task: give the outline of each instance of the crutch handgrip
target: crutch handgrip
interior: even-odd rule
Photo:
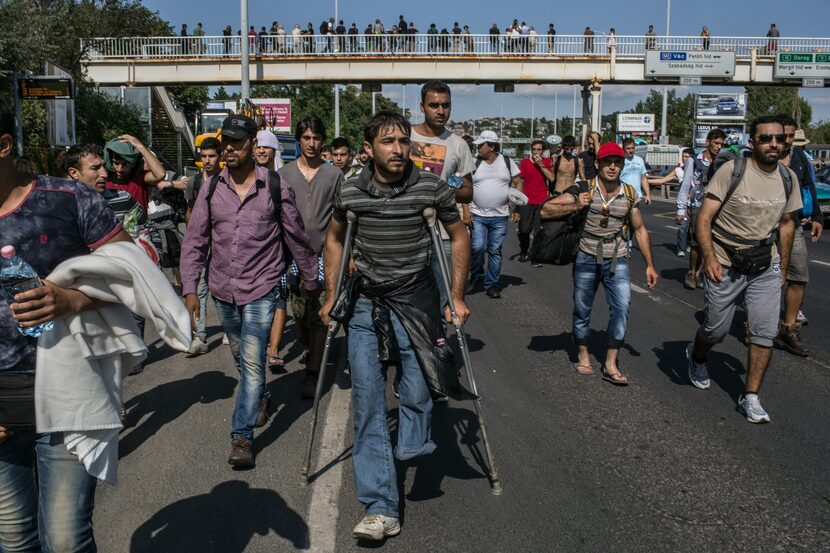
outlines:
[[[357,220],[357,216],[353,211],[349,210],[348,210],[346,214],[347,223],[349,223],[354,224]]]
[[[436,223],[436,213],[435,209],[431,207],[428,207],[423,210],[423,215],[427,223],[430,228],[434,227]]]

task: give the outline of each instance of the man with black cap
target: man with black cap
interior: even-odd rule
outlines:
[[[620,181],[620,177],[625,161],[625,151],[614,142],[601,145],[596,155],[597,177],[588,182],[582,181],[569,188],[561,195],[543,205],[541,211],[541,219],[560,219],[584,210],[585,223],[573,269],[574,289],[573,337],[578,349],[578,358],[575,368],[579,375],[593,375],[588,349],[591,311],[599,282],[603,283],[610,308],[606,359],[601,368],[602,379],[621,387],[628,384],[627,378],[621,374],[617,358],[626,333],[631,292],[628,243],[632,229],[646,265],[646,282],[651,289],[656,286],[658,275],[654,266],[649,236],[638,206],[641,198],[631,186]]]
[[[288,248],[304,278],[310,296],[319,294],[317,259],[310,247],[296,204],[293,190],[273,171],[255,164],[253,152],[256,147],[257,126],[251,118],[231,114],[222,124],[221,141],[226,167],[199,191],[182,247],[181,271],[187,307],[192,316],[194,327],[200,311],[196,290],[209,251],[208,287],[215,300],[217,312],[230,344],[240,375],[240,384],[232,420],[230,464],[236,468],[250,468],[254,466],[252,449],[253,427],[265,425],[268,419],[269,397],[265,384],[265,355],[269,332],[274,313],[279,303],[285,304],[278,291],[279,282],[287,267]]]

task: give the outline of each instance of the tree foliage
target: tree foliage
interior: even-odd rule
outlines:
[[[292,102],[292,129],[301,118],[309,115],[316,115],[322,119],[326,126],[328,142],[334,138],[334,86],[316,84],[299,86],[281,85],[262,85],[252,87],[252,98],[290,98]],[[341,135],[349,140],[353,148],[357,149],[363,142],[363,126],[371,115],[372,98],[370,93],[361,93],[359,89],[353,86],[344,86],[340,93],[340,109]],[[396,103],[380,94],[376,95],[376,111],[388,110],[401,111]]]
[[[745,87],[748,95],[747,106],[747,119],[750,121],[762,115],[774,115],[785,114],[791,116],[798,122],[801,128],[808,128],[812,117],[812,109],[808,102],[798,94],[798,89],[791,87]]]
[[[694,126],[694,95],[690,94],[679,98],[676,90],[670,88],[668,92],[667,125],[667,132],[672,143],[678,144],[689,145],[693,144]],[[651,88],[647,97],[636,104],[633,110],[630,110],[626,113],[655,113],[655,129],[662,129],[662,92]],[[616,116],[613,124],[616,125]]]

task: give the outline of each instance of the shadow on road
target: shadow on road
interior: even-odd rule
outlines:
[[[196,374],[194,377],[165,383],[132,398],[125,403],[126,415],[124,432],[131,430],[126,435],[122,435],[119,442],[119,454],[122,459],[134,451],[166,425],[180,417],[192,406],[198,403],[207,404],[218,400],[231,398],[237,381],[218,371],[210,371]],[[133,428],[134,424],[149,413],[149,416],[140,426]]]
[[[577,363],[577,348],[573,340],[571,332],[565,332],[554,336],[532,336],[527,348],[532,351],[543,352],[551,352],[564,351],[568,354],[570,362]],[[600,363],[604,363],[607,344],[607,333],[603,330],[592,330],[589,336],[588,347],[589,351]],[[633,357],[640,357],[641,353],[635,349],[628,343],[624,343],[622,349],[626,351]]]
[[[201,553],[241,553],[245,551],[253,535],[264,536],[272,532],[291,542],[295,549],[308,549],[309,535],[308,527],[300,515],[288,507],[280,495],[271,490],[251,488],[247,482],[229,481],[217,485],[208,493],[181,500],[160,510],[136,530],[131,539],[130,553],[188,552]],[[279,544],[275,544],[274,551],[282,550]]]
[[[674,281],[684,283],[686,275],[689,272],[687,267],[676,267],[678,268],[664,269],[660,271],[660,275],[661,279],[668,281]]]
[[[745,373],[745,369],[741,361],[726,353],[719,352],[716,345],[709,353],[707,359],[707,365],[709,369],[710,379],[723,389],[737,404],[738,396],[743,392],[744,386],[742,377]],[[664,373],[676,384],[691,386],[688,376],[688,368],[686,354],[687,341],[664,342],[661,347],[655,347],[653,351],[658,359],[657,366]]]

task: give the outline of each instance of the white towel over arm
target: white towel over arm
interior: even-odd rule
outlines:
[[[132,313],[153,322],[161,338],[174,349],[185,351],[189,348],[191,337],[189,314],[165,276],[151,261],[144,251],[131,242],[115,242],[101,247],[90,254],[69,259],[57,267],[46,279],[61,287],[77,289],[89,297],[113,304],[55,321],[53,330],[43,333],[38,342],[35,391],[37,432],[63,432],[67,448],[78,456],[90,474],[114,484],[117,477],[117,441],[121,420],[123,374],[147,357],[147,348],[138,332]]]

